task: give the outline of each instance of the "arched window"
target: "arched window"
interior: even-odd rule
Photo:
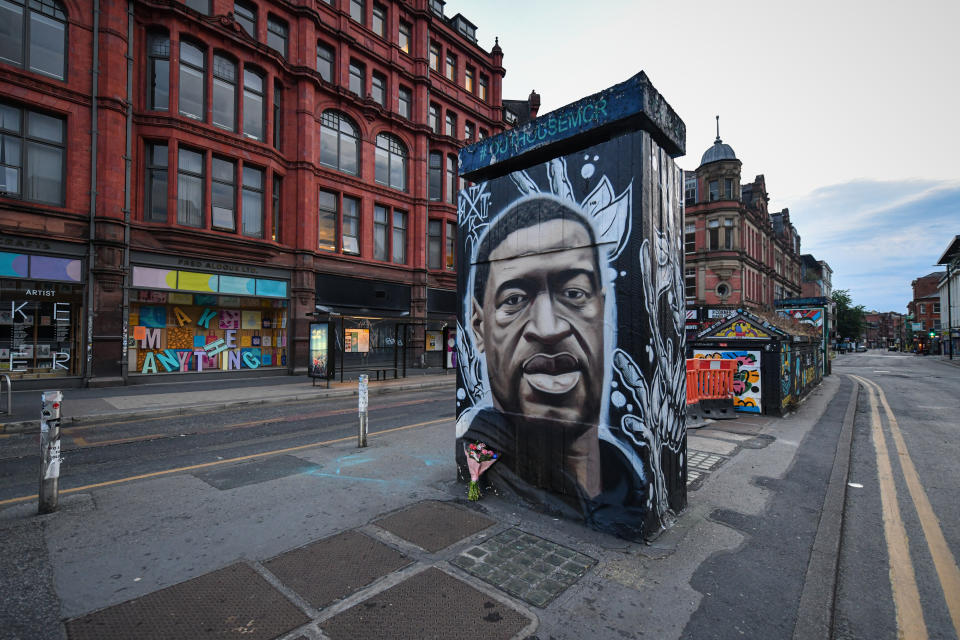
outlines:
[[[0,4],[0,61],[11,63],[53,78],[65,80],[66,14],[63,5],[55,0],[30,0],[29,5],[23,0],[3,0]]]
[[[357,126],[345,115],[338,111],[328,110],[321,115],[321,144],[320,163],[350,174],[359,175],[359,138]]]
[[[405,191],[407,182],[407,148],[395,137],[388,134],[379,134],[376,139],[375,177],[376,182],[398,190]]]

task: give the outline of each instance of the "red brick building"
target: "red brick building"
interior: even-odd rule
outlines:
[[[884,312],[868,311],[864,316],[866,343],[869,348],[881,348],[898,347],[902,343],[904,327],[904,320],[903,315],[895,312]]]
[[[790,220],[789,210],[770,213],[764,177],[760,175],[750,184],[741,183],[741,163],[730,146],[722,142],[718,135],[713,145],[703,154],[700,166],[694,171],[685,171],[685,283],[688,314],[696,308],[699,315],[697,320],[701,325],[741,307],[752,310],[773,310],[775,300],[800,297],[801,293],[800,237]]]
[[[60,376],[94,384],[118,383],[142,376],[182,373],[303,373],[310,364],[311,321],[327,322],[326,333],[313,333],[314,347],[329,344],[334,366],[358,367],[444,366],[443,333],[455,327],[456,152],[467,141],[503,130],[502,50],[485,51],[476,42],[474,25],[461,15],[445,17],[443,0],[138,0],[128,3],[70,0],[12,0],[0,5],[0,364],[20,378]]]
[[[929,333],[933,331],[939,332],[941,325],[941,317],[940,298],[938,288],[940,281],[945,277],[945,271],[937,271],[918,278],[911,282],[912,292],[912,299],[907,305],[909,313],[913,318],[913,334],[912,343],[917,350],[928,352],[939,352],[939,338],[930,339]]]

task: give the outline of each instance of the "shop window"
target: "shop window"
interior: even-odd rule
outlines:
[[[400,20],[398,32],[398,44],[400,49],[405,53],[410,54],[410,49],[411,33],[412,29],[410,24]]]
[[[374,205],[374,259],[384,261],[388,261],[388,209],[381,205]]]
[[[215,229],[232,232],[236,231],[236,166],[234,161],[214,156],[212,160],[211,173],[211,226]]]
[[[236,80],[237,66],[235,62],[221,55],[214,55],[213,60],[212,120],[214,125],[231,131],[235,131],[236,113]]]
[[[279,81],[274,81],[273,100],[273,147],[280,150],[282,143],[282,104],[283,88]]]
[[[285,58],[287,57],[288,29],[287,23],[281,19],[269,14],[267,24],[267,45],[279,53]]]
[[[264,87],[264,77],[260,73],[245,67],[244,72],[244,101],[243,132],[246,137],[260,141],[265,140],[265,119],[264,108],[265,104]]]
[[[343,209],[342,218],[342,241],[341,245],[344,253],[349,254],[360,255],[359,239],[360,235],[360,200],[353,198],[344,196],[342,200]]]
[[[445,75],[448,79],[452,81],[456,81],[457,59],[455,55],[448,52],[446,56]]]
[[[6,310],[0,314],[0,325],[5,325],[0,333],[0,370],[14,379],[79,375],[82,359],[77,357],[80,347],[80,328],[83,315],[83,286],[77,283],[51,281],[69,278],[75,282],[80,277],[62,276],[71,272],[81,273],[80,260],[18,253],[25,272],[29,272],[32,277],[20,279],[10,278],[0,281],[0,295]]]
[[[480,73],[478,81],[478,89],[477,96],[482,100],[487,100],[488,96],[488,77]]]
[[[445,264],[447,271],[455,271],[456,226],[456,224],[448,221],[446,224],[446,250],[445,255],[446,259]]]
[[[179,110],[181,115],[198,120],[204,120],[205,114],[205,51],[198,46],[186,41],[181,41],[180,45],[179,102]]]
[[[401,191],[406,191],[407,161],[407,151],[405,146],[394,136],[387,134],[379,134],[376,139],[375,178],[376,182]]]
[[[455,203],[456,199],[456,186],[457,160],[456,156],[448,155],[446,159],[446,202],[451,203]]]
[[[349,67],[349,90],[357,95],[362,97],[364,96],[365,78],[365,65],[357,61],[351,61]]]
[[[372,12],[372,18],[371,27],[374,33],[384,38],[386,32],[385,28],[387,16],[387,8],[379,4],[374,4]]]
[[[61,80],[65,79],[66,58],[67,20],[63,4],[54,0],[32,0],[28,3],[24,0],[2,0],[0,4],[0,60],[4,61],[47,76]]]
[[[335,57],[334,48],[324,43],[317,43],[317,70],[323,80],[330,83],[333,83],[335,64]]]
[[[457,116],[453,113],[448,111],[446,116],[445,125],[445,135],[452,137],[456,137],[457,133]]]
[[[685,225],[685,233],[684,237],[685,247],[685,253],[694,253],[696,249],[695,233],[696,229],[695,223],[689,223]]]
[[[439,134],[439,126],[440,107],[432,102],[429,106],[428,115],[428,126],[432,132]]]
[[[409,119],[411,118],[412,108],[412,93],[409,88],[401,86],[398,90],[398,114],[403,117]]]
[[[320,190],[318,200],[318,249],[326,251],[336,251],[336,232],[338,213],[338,196],[333,193]]]
[[[431,152],[429,156],[429,174],[428,178],[429,186],[429,199],[432,201],[438,201],[442,200],[442,189],[443,185],[442,168],[442,154],[438,152]]]
[[[166,111],[169,107],[169,66],[170,48],[169,37],[164,33],[150,33],[148,37],[147,102],[147,109],[158,111]]]
[[[8,104],[0,103],[0,196],[19,197],[27,201],[47,203],[60,206],[64,205],[65,137],[65,123],[63,119],[26,109],[21,109]]]
[[[265,195],[264,170],[244,165],[242,173],[242,225],[243,235],[258,238],[263,238],[264,216],[264,201]]]
[[[257,34],[256,24],[257,22],[257,13],[256,6],[242,0],[235,0],[234,7],[234,17],[236,21],[252,38],[257,39]]]
[[[373,72],[371,78],[371,96],[374,101],[383,107],[386,107],[386,78],[384,75],[377,72]]]
[[[185,0],[184,4],[188,7],[200,13],[205,15],[209,15],[210,11],[210,0]]]
[[[475,88],[475,69],[470,66],[466,66],[465,71],[465,82],[464,86],[466,90],[472,93]]]
[[[431,219],[428,223],[428,269],[440,269],[442,261],[442,221]]]
[[[366,12],[365,7],[365,0],[349,0],[349,7],[351,19],[363,25],[365,24],[365,16]]]
[[[340,112],[332,110],[327,110],[321,116],[321,146],[320,163],[347,173],[358,175],[359,139],[357,127],[352,121]]]
[[[282,177],[275,174],[273,177],[272,202],[271,213],[272,213],[271,236],[271,241],[279,242],[281,237],[281,209],[282,187]]]
[[[145,220],[153,222],[167,222],[168,200],[168,148],[167,144],[149,143],[146,145],[145,192],[144,215]]]
[[[181,147],[178,151],[178,188],[177,195],[178,203],[177,222],[181,225],[195,227],[203,227],[204,177],[204,158],[202,153]]]
[[[440,72],[440,45],[431,41],[429,48],[429,65],[432,70]]]

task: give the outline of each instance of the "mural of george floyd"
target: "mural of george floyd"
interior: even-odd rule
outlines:
[[[457,459],[463,476],[465,443],[482,441],[500,455],[483,479],[502,493],[542,510],[580,520],[597,529],[631,539],[651,539],[661,532],[686,505],[685,354],[685,315],[682,270],[682,176],[673,159],[684,152],[685,126],[642,72],[623,83],[461,151],[461,175],[472,184],[460,192],[458,204]]]

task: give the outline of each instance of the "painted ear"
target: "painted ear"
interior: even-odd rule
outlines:
[[[478,352],[484,352],[484,318],[482,308],[475,298],[472,298],[472,307],[471,320],[470,324],[473,331],[474,341]]]

